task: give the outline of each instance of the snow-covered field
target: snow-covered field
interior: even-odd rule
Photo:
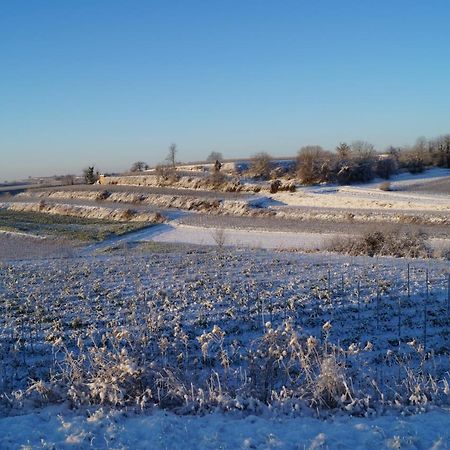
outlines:
[[[450,218],[450,201],[440,194],[414,192],[414,187],[449,175],[432,170],[421,177],[400,176],[392,182],[393,192],[380,191],[377,182],[366,186],[301,188],[298,192],[226,198],[217,193],[207,201],[190,191],[188,199],[169,190],[159,199],[154,187],[145,204],[133,204],[138,211],[150,211],[157,199],[167,222],[75,251],[61,242],[10,233],[0,233],[0,448],[435,448],[448,448],[450,439],[450,273],[447,261],[355,258],[324,254],[304,254],[282,250],[320,250],[334,234],[302,228],[302,222],[342,220],[339,235],[352,235],[354,221],[384,223],[408,216],[422,218],[433,233],[433,219],[442,228]],[[94,207],[98,192],[55,193],[56,197]],[[115,186],[110,198],[116,200],[118,212],[125,210],[134,193]],[[295,231],[279,230],[277,225],[287,218],[300,222]],[[200,223],[205,206],[216,217],[209,227]],[[430,236],[436,245],[447,245],[445,232]],[[200,218],[195,226],[183,224],[186,214]],[[264,229],[252,227],[253,216],[264,223]],[[170,209],[174,202],[187,208],[189,212]],[[245,223],[243,229],[230,224]]]
[[[138,249],[104,255],[47,260],[2,262],[0,276],[0,342],[1,360],[0,383],[0,447],[93,448],[397,448],[447,448],[449,436],[449,316],[448,265],[441,262],[397,260],[294,254],[274,251],[226,250],[204,247],[174,248],[146,254]]]
[[[448,178],[450,174],[450,169],[432,169],[419,175],[403,174],[394,176],[390,182],[390,191],[384,191],[379,188],[382,180],[364,184],[348,186],[320,186],[299,188],[295,193],[282,192],[272,195],[273,199],[290,206],[298,206],[320,208],[333,208],[367,210],[421,211],[442,212],[450,212],[450,200],[445,196],[424,192],[415,192],[411,190],[413,186],[421,186]]]
[[[228,246],[273,249],[296,249],[311,250],[322,249],[325,245],[333,236],[320,233],[263,231],[250,230],[221,229],[223,232],[223,245]],[[173,224],[162,232],[145,238],[156,242],[177,243],[184,243],[202,245],[217,245],[217,237],[218,229]]]

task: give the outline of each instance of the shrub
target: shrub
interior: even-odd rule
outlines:
[[[216,189],[223,185],[226,179],[225,175],[219,171],[215,170],[209,175],[208,179],[209,183],[211,183]]]
[[[355,141],[350,147],[346,145],[344,150],[338,147],[338,158],[335,165],[334,172],[335,172],[337,181],[341,184],[348,184],[356,182],[367,182],[373,179],[375,175],[375,151],[372,145],[363,141]],[[345,146],[342,143],[340,147]]]
[[[359,236],[345,239],[340,238],[332,240],[327,249],[331,251],[348,254],[353,256],[364,255],[372,257],[375,256],[387,256],[417,258],[426,258],[432,256],[432,252],[426,242],[427,235],[419,231],[402,230],[399,228],[394,228],[390,230],[374,230],[368,231]]]
[[[332,155],[331,153],[324,150],[319,146],[305,146],[300,149],[297,158],[297,173],[303,184],[311,184],[329,181],[331,177]]]
[[[261,152],[253,156],[250,169],[252,175],[256,178],[268,179],[270,177],[271,167],[271,156],[265,152]]]
[[[393,158],[380,156],[376,163],[376,169],[375,167],[376,175],[379,177],[384,179],[388,179],[395,173],[397,169],[397,165],[395,160]]]
[[[275,180],[270,183],[270,193],[277,193],[282,184],[280,180]]]
[[[155,173],[157,177],[159,183],[165,183],[163,182],[171,183],[176,182],[179,178],[176,172],[176,168],[173,167],[169,165],[162,164],[155,166]]]
[[[132,209],[125,209],[122,214],[122,218],[125,220],[129,220],[133,218],[136,214],[136,211]]]
[[[102,200],[106,200],[109,196],[110,198],[111,193],[105,189],[97,194],[96,199],[97,200],[101,201]]]
[[[391,183],[387,181],[385,182],[384,182],[379,185],[379,189],[383,191],[391,191]]]

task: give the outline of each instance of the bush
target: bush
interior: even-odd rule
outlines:
[[[277,193],[280,188],[282,184],[280,180],[275,180],[270,183],[270,193],[275,194],[273,193]]]
[[[97,194],[96,199],[97,200],[101,201],[102,200],[106,200],[109,196],[110,198],[111,193],[105,189]]]
[[[367,182],[373,179],[375,175],[375,161],[376,163],[374,147],[369,143],[362,141],[356,141],[350,146],[345,145],[345,150],[338,148],[338,158],[334,170],[337,181],[341,184],[350,184],[356,182]],[[344,146],[342,143],[340,147]]]
[[[395,160],[393,158],[389,157],[382,157],[380,156],[376,163],[376,169],[375,167],[376,175],[379,177],[385,179],[389,179],[392,175],[396,173],[397,169],[397,165]]]
[[[265,179],[269,179],[272,167],[271,162],[271,156],[265,152],[261,152],[253,156],[251,165],[250,170],[253,177],[258,178]]]
[[[398,228],[394,228],[390,230],[376,230],[368,231],[360,236],[343,239],[341,238],[333,240],[328,247],[328,250],[355,256],[363,255],[372,257],[375,256],[387,256],[417,258],[426,258],[432,256],[431,250],[426,243],[427,236],[423,233],[419,231],[402,230]]]
[[[311,184],[330,181],[331,177],[331,170],[332,154],[324,150],[319,146],[305,146],[300,149],[297,158],[297,173],[303,184]]]
[[[374,178],[373,162],[369,160],[369,161],[362,160],[360,161],[351,161],[345,165],[339,166],[336,172],[336,177],[337,181],[341,184],[348,184],[362,182],[364,183],[370,181]]]
[[[176,172],[176,168],[173,167],[168,165],[160,164],[155,167],[155,173],[158,179],[158,182],[161,183],[165,182],[170,183],[176,182],[179,178]]]
[[[136,211],[132,209],[125,209],[122,214],[122,218],[125,220],[130,220],[136,215]]]
[[[221,172],[217,170],[215,170],[209,175],[208,180],[213,186],[216,189],[220,187],[224,184],[226,180],[226,176]]]
[[[387,182],[384,182],[379,185],[379,189],[383,191],[391,191],[391,183],[386,181]]]

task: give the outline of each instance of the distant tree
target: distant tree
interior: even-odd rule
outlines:
[[[365,141],[359,140],[352,142],[351,149],[353,159],[364,160],[368,161],[369,160],[374,160],[375,156],[375,149],[373,145]]]
[[[398,163],[400,154],[401,153],[401,149],[397,147],[391,146],[389,146],[386,150],[386,154],[393,159]]]
[[[345,143],[340,143],[336,148],[336,152],[338,159],[342,161],[346,161],[350,159],[351,155],[351,148],[348,144],[344,142]]]
[[[166,160],[173,170],[176,170],[176,155],[178,151],[175,143],[173,143],[169,146],[169,150]]]
[[[251,171],[254,177],[266,179],[270,178],[271,166],[271,162],[272,158],[267,152],[261,152],[254,155],[252,159],[251,166]]]
[[[99,178],[99,172],[95,170],[94,166],[89,166],[89,167],[83,170],[84,178],[86,184],[94,184]]]
[[[330,181],[332,154],[326,151],[320,146],[304,146],[299,150],[297,158],[297,174],[304,184],[311,184],[321,182]]]
[[[429,151],[433,164],[440,167],[450,168],[450,135],[444,135],[429,142]]]
[[[215,163],[217,161],[221,162],[223,161],[223,157],[222,153],[214,151],[212,152],[211,152],[207,158],[207,162]]]
[[[401,152],[399,160],[401,167],[405,168],[411,173],[419,173],[423,172],[426,166],[432,163],[432,155],[430,154],[428,142],[425,138],[422,137],[417,139],[415,144],[412,147],[406,148]]]
[[[337,157],[335,167],[334,169],[335,177],[340,184],[347,184],[355,182],[365,182],[369,181],[375,177],[375,168],[377,160],[375,149],[373,145],[364,141],[355,141],[349,146],[346,144],[341,144],[336,148]]]
[[[172,143],[169,147],[168,153],[165,159],[165,163],[160,164],[156,166],[155,171],[156,174],[160,183],[171,184],[178,180],[180,178],[177,176],[176,165],[176,156],[178,151],[175,143]]]
[[[142,161],[138,161],[132,164],[130,171],[133,172],[141,172],[148,169],[148,165],[144,162]]]
[[[74,185],[75,183],[75,176],[71,174],[70,174],[63,176],[61,182],[65,185]]]

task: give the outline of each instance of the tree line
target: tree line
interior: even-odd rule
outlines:
[[[400,170],[406,170],[412,173],[419,173],[430,167],[439,167],[450,168],[450,134],[433,139],[419,138],[413,146],[400,148],[391,146],[384,152],[378,152],[373,145],[365,141],[356,141],[350,144],[340,143],[333,152],[316,145],[303,146],[298,152],[295,164],[285,171],[298,178],[304,184],[312,184],[326,182],[336,182],[342,184],[349,184],[359,182],[367,182],[377,177],[388,179]],[[263,179],[276,178],[283,174],[283,169],[274,164],[272,157],[266,153],[258,153],[253,157],[249,172],[254,176]]]
[[[349,144],[344,142],[339,144],[333,151],[327,150],[318,145],[309,145],[301,147],[296,156],[295,162],[287,167],[281,167],[275,163],[276,159],[266,152],[260,152],[252,156],[246,175],[254,178],[265,179],[275,179],[284,175],[289,175],[297,178],[304,184],[312,184],[330,182],[345,184],[370,181],[377,177],[388,180],[391,176],[401,170],[406,170],[412,173],[419,173],[430,167],[439,167],[450,168],[450,134],[431,139],[418,138],[414,145],[406,147],[389,147],[383,152],[377,151],[371,143],[364,141],[355,141]],[[176,159],[178,151],[176,144],[171,144],[164,162],[156,166],[157,175],[166,179],[176,178]],[[223,158],[222,153],[214,151],[207,156],[206,161],[214,164],[212,171],[218,176]],[[86,183],[93,183],[99,178],[93,167],[89,167],[84,172]],[[146,171],[149,167],[144,161],[136,161],[129,170],[134,173]]]

